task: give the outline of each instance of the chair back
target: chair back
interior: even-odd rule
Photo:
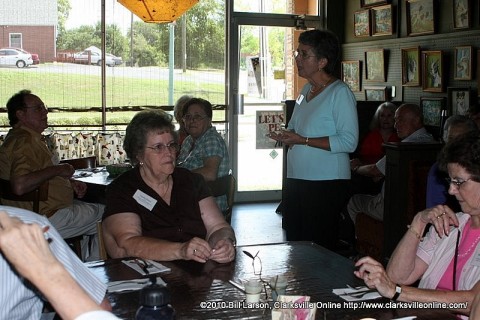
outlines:
[[[78,158],[62,160],[61,163],[66,163],[71,164],[74,168],[75,169],[85,169],[96,168],[97,164],[97,161],[96,156],[90,156],[88,157]]]
[[[10,180],[0,179],[0,197],[7,200],[14,201],[19,201],[32,202],[33,211],[40,214],[40,201],[46,201],[48,198],[48,182],[43,183],[40,187],[36,188],[36,189],[22,195],[18,195],[14,193],[11,187]]]
[[[227,175],[219,178],[213,181],[208,181],[207,184],[213,196],[216,197],[226,195],[227,199],[227,209],[223,212],[227,222],[231,222],[232,209],[234,201],[235,185],[236,182],[234,177],[231,173]]]

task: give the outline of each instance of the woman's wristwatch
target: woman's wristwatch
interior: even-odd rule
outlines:
[[[397,284],[395,288],[395,293],[393,297],[390,299],[393,301],[397,301],[397,300],[402,292],[402,288],[401,286]]]

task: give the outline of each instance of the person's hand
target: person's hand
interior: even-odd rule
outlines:
[[[295,144],[305,144],[305,138],[292,131],[284,130],[277,132],[273,132],[268,135],[270,138],[288,145],[291,147]]]
[[[74,191],[78,198],[81,198],[85,196],[87,190],[87,186],[85,182],[74,180],[70,180],[71,185]]]
[[[220,263],[227,263],[233,261],[235,258],[236,251],[231,240],[229,239],[220,239],[215,245],[212,251],[212,256],[211,254],[210,259]]]
[[[55,167],[57,171],[57,176],[60,176],[66,178],[70,178],[74,174],[75,170],[73,166],[67,163],[62,163],[55,166]]]
[[[396,284],[390,280],[383,266],[377,261],[372,258],[367,256],[360,259],[355,263],[355,266],[360,268],[356,271],[354,271],[355,276],[359,278],[364,280],[365,284],[370,288],[374,288],[384,297],[391,299],[395,295]]]
[[[458,219],[456,215],[448,206],[444,205],[437,205],[437,206],[424,210],[418,213],[416,218],[417,218],[424,224],[432,224],[435,228],[440,238],[444,235],[449,235],[451,225],[458,227],[459,223]]]
[[[182,244],[181,249],[181,255],[184,260],[193,260],[204,263],[209,260],[212,254],[212,250],[207,241],[197,237],[194,237],[189,241]]]
[[[26,278],[31,280],[33,276],[44,273],[41,271],[59,262],[57,261],[50,250],[49,245],[43,233],[48,230],[48,226],[43,228],[36,224],[27,224],[16,218],[12,218],[4,211],[0,211],[0,249],[4,255],[17,270],[21,274]]]
[[[355,171],[356,170],[362,165],[361,161],[357,158],[355,158],[350,160],[350,165],[351,171]]]

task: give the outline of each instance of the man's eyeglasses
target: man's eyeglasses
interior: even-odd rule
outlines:
[[[475,181],[471,178],[469,178],[465,180],[461,180],[457,179],[446,178],[446,180],[449,185],[453,184],[457,189],[461,189],[459,188],[465,183],[471,180]]]
[[[25,107],[25,109],[31,109],[35,112],[39,112],[48,111],[48,107],[47,106],[42,104],[43,105],[29,106]]]
[[[165,144],[157,144],[153,146],[148,146],[146,147],[154,151],[152,152],[159,154],[164,153],[167,149],[171,152],[178,152],[179,148],[179,144],[175,142],[171,142],[173,143]]]
[[[306,60],[308,58],[313,57],[317,57],[314,55],[308,55],[308,53],[307,52],[303,52],[296,50],[294,51],[293,52],[293,56],[296,60],[296,58],[300,58],[302,60]]]
[[[182,119],[185,121],[199,121],[203,120],[208,117],[205,114],[204,116],[197,114],[193,115],[187,114],[182,117]]]

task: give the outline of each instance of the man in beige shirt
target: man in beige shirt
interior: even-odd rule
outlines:
[[[94,260],[99,259],[96,225],[101,218],[105,207],[101,204],[87,203],[73,198],[75,193],[78,199],[86,194],[86,185],[82,182],[71,179],[75,170],[70,164],[59,164],[58,158],[49,150],[43,138],[42,133],[48,126],[48,110],[40,98],[27,90],[23,90],[10,98],[7,104],[8,117],[12,128],[7,135],[4,142],[0,148],[0,178],[10,180],[14,193],[21,195],[33,190],[48,181],[48,200],[40,202],[40,213],[48,217],[50,221],[64,239],[85,234],[82,244],[82,259],[87,260]],[[2,200],[3,204],[32,210],[32,203]]]

